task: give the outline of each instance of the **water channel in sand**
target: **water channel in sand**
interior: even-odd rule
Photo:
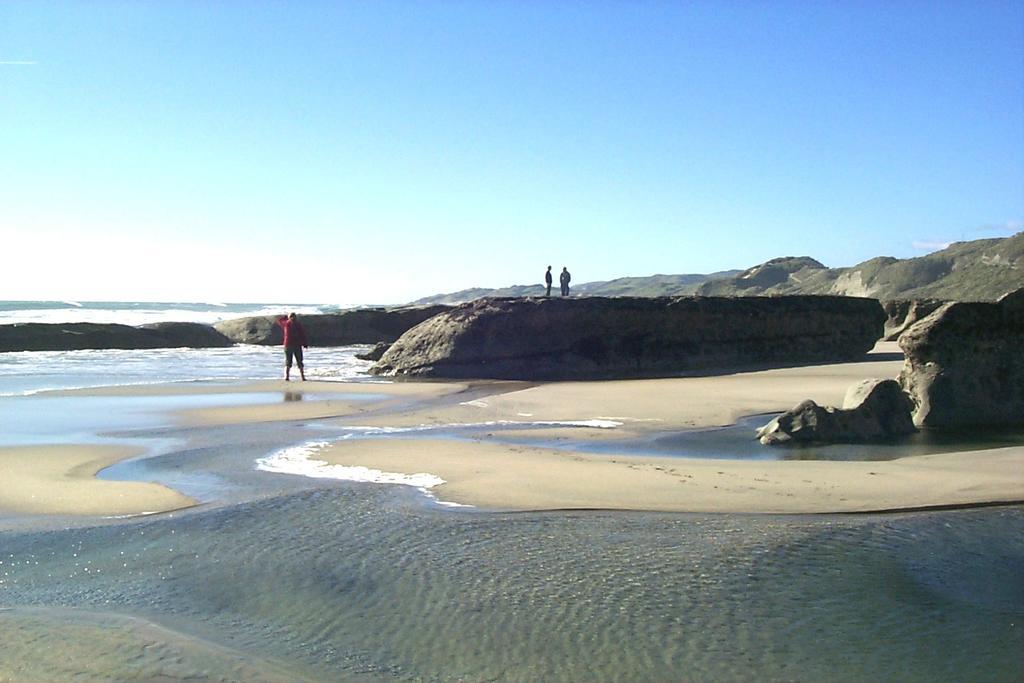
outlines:
[[[124,520],[8,520],[0,534],[0,676],[21,680],[221,677],[236,680],[787,680],[1019,680],[1024,634],[1024,511],[1020,506],[982,510],[849,517],[578,512],[514,513],[439,508],[413,489],[268,474],[255,469],[256,460],[282,448],[326,435],[329,426],[305,422],[181,429],[156,420],[105,436],[152,445],[158,455],[117,465],[103,475],[162,481],[206,502],[187,512]],[[634,448],[683,449],[689,454],[735,441],[751,445],[750,425],[674,435]]]

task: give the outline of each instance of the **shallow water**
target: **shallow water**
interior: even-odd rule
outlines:
[[[96,640],[98,648],[76,666],[98,678],[181,677],[194,666],[211,676],[229,676],[241,655],[257,654],[293,676],[335,680],[908,680],[1018,680],[1024,648],[1024,510],[1017,508],[859,518],[591,513],[523,514],[439,511],[421,506],[413,492],[379,486],[332,484],[233,505],[125,523],[54,531],[0,533],[0,600],[5,607],[70,608],[100,621],[127,614],[176,633],[151,632],[152,652],[130,629],[90,632],[54,613],[0,613],[0,623],[17,634],[0,655],[0,676],[15,676],[13,666],[40,679],[67,670],[67,660],[47,647],[64,636]]]
[[[313,402],[326,400],[369,401],[379,400],[382,396],[378,394],[343,392],[344,385],[339,383],[339,393],[304,393],[300,390],[277,392],[230,392],[176,395],[132,396],[56,396],[45,394],[18,397],[0,396],[0,446],[27,445],[54,443],[82,443],[119,442],[110,434],[119,434],[123,437],[146,430],[175,424],[178,420],[173,411],[229,406],[255,405],[297,401]]]
[[[565,439],[549,440],[529,438],[529,430],[543,425],[524,424],[517,427],[504,426],[498,439],[506,442],[601,454],[662,456],[688,458],[760,460],[797,460],[880,461],[920,455],[999,448],[1024,444],[1024,431],[994,429],[968,434],[923,431],[899,439],[853,444],[817,444],[787,447],[762,445],[755,436],[756,430],[769,422],[775,414],[750,416],[740,419],[736,424],[719,427],[690,429],[635,439],[620,439],[572,442]],[[480,429],[478,427],[446,428],[437,426],[434,430],[440,437],[459,438]]]
[[[236,396],[160,397],[126,406],[119,398],[18,396],[0,400],[1,435],[36,443],[104,436],[144,445],[157,455],[108,467],[101,477],[161,481],[205,502],[191,511],[130,519],[0,518],[0,680],[33,681],[76,680],[607,681],[1011,681],[1024,679],[1024,506],[884,516],[780,516],[581,512],[513,513],[442,508],[408,487],[361,484],[259,472],[256,461],[288,446],[345,433],[337,426],[314,421],[180,429],[162,411],[170,408],[248,400]],[[706,439],[717,454],[742,431],[748,447],[749,424],[736,429],[687,434],[693,444]],[[634,447],[676,452],[681,447],[671,437]]]
[[[901,438],[880,442],[852,444],[819,444],[787,447],[783,446],[770,447],[760,444],[755,437],[756,430],[769,422],[775,415],[745,417],[734,425],[719,428],[694,430],[659,436],[631,444],[631,449],[635,452],[688,457],[740,459],[831,460],[879,461],[920,455],[997,448],[1024,444],[1024,431],[991,429],[968,434],[923,431]]]
[[[455,424],[436,424],[399,428],[374,428],[330,425],[326,428],[340,434],[344,438],[394,438],[477,439],[482,432],[495,441],[579,452],[601,454],[695,458],[758,460],[802,460],[879,461],[921,455],[999,448],[1024,444],[1024,431],[992,429],[969,434],[933,432],[924,431],[891,441],[853,444],[822,444],[786,447],[761,445],[755,435],[756,430],[772,419],[774,414],[745,417],[732,426],[691,429],[634,439],[572,440],[570,431],[555,439],[539,439],[531,436],[529,432],[539,429],[583,427],[614,430],[621,424],[605,420],[546,422],[507,421]]]
[[[281,347],[248,345],[237,345],[229,348],[196,349],[188,348],[132,350],[91,350],[20,352],[0,353],[0,397],[29,395],[48,390],[177,382],[182,383],[275,379],[282,376],[284,361]],[[355,358],[356,353],[369,347],[363,346],[314,347],[306,351],[306,366],[308,379],[343,380],[369,379],[364,372],[372,364]]]

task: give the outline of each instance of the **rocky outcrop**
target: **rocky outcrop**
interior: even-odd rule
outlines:
[[[1002,297],[997,303],[948,303],[913,325],[898,340],[906,358],[899,382],[914,401],[914,424],[935,429],[966,429],[985,426],[1024,426],[1024,288]]]
[[[23,323],[10,325],[0,325],[0,352],[17,351],[50,351],[96,349],[138,349],[187,347],[200,348],[233,346],[232,341],[209,326],[197,323],[161,323],[139,327],[117,324],[83,323],[50,324],[42,323]]]
[[[299,318],[313,346],[334,346],[394,341],[407,330],[425,320],[450,308],[450,306],[436,305],[432,306],[413,306],[393,308],[371,308],[347,310],[336,314],[304,315]],[[276,324],[277,316],[257,316],[223,321],[214,325],[217,330],[237,343],[264,345],[278,345],[282,343],[282,332]]]
[[[174,347],[208,348],[233,346],[234,342],[209,325],[189,322],[161,322],[141,326],[142,329],[154,331],[169,342],[174,342],[169,346]]]
[[[392,344],[385,342],[379,342],[366,352],[354,354],[356,358],[367,361],[378,361],[390,347]]]
[[[215,329],[236,343],[268,345],[280,345],[283,341],[282,330],[274,323],[279,316],[256,316],[226,320],[214,324]],[[303,325],[306,321],[306,315],[301,318]]]
[[[648,298],[592,298],[484,299],[462,305],[434,317],[404,333],[372,369],[373,374],[460,378],[542,379],[547,380],[670,376],[713,369],[847,360],[866,354],[881,335],[885,314],[876,300],[841,297],[753,297],[731,298],[680,297]]]
[[[818,406],[813,400],[807,400],[774,419],[757,432],[758,441],[766,445],[794,445],[814,443],[851,443],[888,440],[915,432],[915,427],[911,418],[912,403],[896,380],[889,379],[869,379],[848,388],[842,408]]]
[[[896,341],[903,332],[916,322],[933,312],[945,302],[941,300],[933,299],[909,300],[903,299],[881,301],[887,316],[887,320],[885,324],[885,333],[883,339],[887,341]]]

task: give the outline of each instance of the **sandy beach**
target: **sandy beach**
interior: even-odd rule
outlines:
[[[98,472],[116,463],[143,453],[140,448],[105,444],[55,444],[0,447],[0,513],[87,516],[127,516],[165,512],[193,506],[197,502],[188,496],[157,483],[103,480],[96,477]],[[219,394],[226,396],[217,407],[181,411],[172,420],[200,427],[358,415],[364,411],[396,409],[407,403],[439,398],[465,389],[465,385],[438,383],[400,384],[391,383],[285,382],[278,379],[229,385],[205,385],[179,384],[120,386],[47,392],[49,396],[62,397],[84,396],[130,398]],[[274,395],[274,402],[247,401],[253,396]],[[237,396],[245,405],[232,405],[232,396]]]
[[[64,394],[125,397],[222,393],[216,406],[179,411],[173,420],[196,429],[313,420],[344,429],[423,429],[420,438],[351,438],[318,449],[311,457],[331,465],[366,468],[404,475],[429,473],[446,481],[432,491],[443,501],[488,508],[534,510],[574,508],[695,512],[788,513],[864,512],[1024,501],[1024,446],[899,458],[887,461],[805,461],[780,459],[746,460],[640,455],[615,442],[642,437],[732,424],[740,417],[780,412],[809,397],[822,404],[839,405],[848,386],[868,377],[896,377],[902,365],[894,343],[881,343],[864,361],[705,376],[644,380],[530,384],[518,382],[252,382],[225,387],[181,384],[60,392]],[[0,498],[0,509],[24,512],[113,515],[169,510],[191,505],[191,499],[156,484],[101,481],[92,476],[105,466],[136,453],[132,449],[90,446],[3,449],[0,465],[8,483]],[[604,451],[596,455],[558,446],[601,441]],[[437,437],[452,427],[461,429],[459,438]]]
[[[1024,447],[907,458],[884,462],[739,461],[620,455],[594,455],[481,441],[477,442],[414,439],[376,441],[339,441],[314,456],[331,464],[369,467],[387,472],[436,474],[447,482],[432,489],[441,500],[490,508],[525,510],[566,509],[601,509],[749,513],[812,513],[884,511],[1024,500]]]
[[[0,489],[0,511],[7,513],[104,516],[138,515],[179,509],[195,505],[195,500],[156,483],[107,481],[94,477],[100,470],[121,460],[141,454],[141,450],[127,447],[88,445],[54,445],[0,448],[0,479],[5,483]]]
[[[388,428],[457,425],[470,425],[470,439],[353,439],[333,444],[314,456],[330,464],[365,467],[400,474],[431,473],[447,481],[433,491],[442,500],[477,506],[510,509],[594,508],[702,512],[790,513],[857,512],[1024,501],[1024,447],[903,458],[887,462],[749,461],[644,456],[614,451],[614,441],[641,435],[731,424],[742,416],[783,411],[806,398],[833,405],[841,404],[846,388],[864,378],[896,376],[902,366],[895,343],[882,343],[863,361],[710,376],[628,381],[562,382],[526,386],[514,383],[447,384],[406,382],[383,385],[346,385],[345,390],[382,392],[387,397],[377,401],[305,401],[191,411],[183,417],[197,425],[331,417],[337,425]],[[601,456],[551,448],[552,442],[603,440],[612,452]],[[506,443],[509,423],[548,423],[552,426],[514,432],[518,444]],[[545,447],[522,445],[522,441],[546,441]],[[314,391],[337,391],[337,387],[313,386]],[[581,426],[593,423],[605,428]]]

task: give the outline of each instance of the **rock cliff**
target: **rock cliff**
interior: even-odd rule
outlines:
[[[425,320],[450,308],[444,305],[354,309],[335,314],[308,315],[299,317],[312,345],[319,346],[333,346],[394,341],[407,330]],[[223,321],[214,325],[218,331],[237,343],[264,345],[277,345],[282,343],[282,333],[276,322],[277,316],[257,316]]]
[[[0,325],[0,352],[15,351],[49,351],[95,349],[138,349],[187,347],[200,348],[233,346],[232,341],[209,326],[197,323],[161,323],[139,327],[118,324],[78,323],[51,324],[41,323],[23,323],[10,325]]]
[[[877,300],[842,297],[751,297],[729,298],[679,297],[647,298],[591,298],[484,299],[464,304],[421,323],[401,336],[372,369],[373,374],[461,378],[490,378],[540,380],[657,377],[713,369],[846,360],[866,353],[881,336],[886,316]]]
[[[913,325],[898,339],[906,358],[899,381],[914,403],[914,422],[919,426],[937,429],[961,429],[986,426],[1024,426],[1024,288],[1002,297],[997,303],[947,303]]]

